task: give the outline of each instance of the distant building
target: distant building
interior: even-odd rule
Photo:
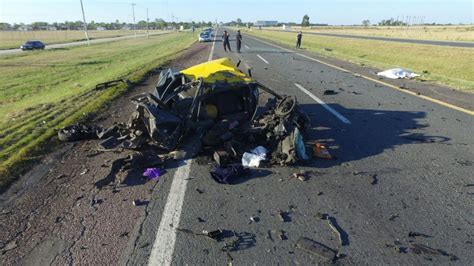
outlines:
[[[254,25],[258,27],[260,26],[265,27],[274,26],[278,26],[278,21],[256,21]]]
[[[17,30],[22,31],[30,31],[34,29],[30,26],[26,25],[23,25],[17,28],[19,29]]]
[[[97,29],[98,31],[102,31],[106,30],[106,28],[101,26],[98,26]]]
[[[37,26],[34,28],[38,30],[51,31],[55,31],[58,29],[54,26]]]

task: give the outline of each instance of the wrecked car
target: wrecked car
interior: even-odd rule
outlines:
[[[240,61],[235,66],[228,57],[200,64],[180,71],[170,69],[161,72],[159,80],[153,92],[138,95],[130,99],[137,105],[127,124],[115,124],[111,129],[77,124],[61,129],[58,134],[59,138],[64,141],[72,141],[95,138],[102,139],[99,145],[99,150],[139,149],[144,145],[152,145],[176,159],[192,158],[199,153],[213,154],[219,165],[241,159],[244,153],[258,146],[264,146],[268,149],[268,162],[285,165],[308,159],[303,138],[304,133],[309,125],[309,119],[298,107],[296,97],[280,95],[251,78],[251,72],[247,75],[238,68]],[[266,104],[261,103],[266,99]],[[260,97],[265,93],[266,97]]]

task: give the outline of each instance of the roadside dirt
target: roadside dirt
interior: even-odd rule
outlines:
[[[134,239],[133,230],[140,219],[145,213],[146,204],[135,206],[134,200],[147,201],[158,182],[141,177],[141,169],[125,172],[119,172],[121,159],[132,152],[112,153],[104,153],[96,152],[97,141],[87,141],[72,144],[65,144],[57,151],[44,157],[41,164],[36,166],[11,186],[9,190],[0,195],[0,260],[2,265],[45,265],[49,264],[60,265],[77,263],[87,265],[117,265],[130,239]],[[134,95],[153,90],[158,80],[159,71],[109,105],[104,112],[92,122],[107,126],[117,122],[126,122],[134,107],[129,98]],[[175,60],[162,68],[180,69],[205,61],[209,51],[209,45],[197,43]]]

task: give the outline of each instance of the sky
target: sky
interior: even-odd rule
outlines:
[[[136,21],[145,20],[148,7],[150,20],[161,18],[167,21],[173,20],[178,21],[209,21],[228,22],[240,18],[245,22],[254,22],[258,20],[276,20],[282,22],[295,22],[300,23],[304,15],[308,14],[311,23],[326,23],[332,25],[344,25],[361,24],[362,20],[369,19],[372,23],[376,23],[383,19],[396,18],[404,21],[408,16],[414,18],[418,21],[442,23],[454,23],[473,24],[473,0],[324,0],[208,0],[82,0],[83,2],[87,21],[106,22],[118,20],[122,22],[133,22],[132,8],[131,3],[135,3],[135,13]],[[58,22],[82,20],[80,5],[80,0],[0,0],[0,22],[15,23],[29,23],[37,21]]]

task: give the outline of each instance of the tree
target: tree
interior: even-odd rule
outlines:
[[[238,18],[237,18],[236,22],[238,26],[242,25],[242,19]]]
[[[367,27],[370,26],[370,20],[366,19],[368,20],[363,20],[362,22],[363,26]]]
[[[310,25],[309,19],[310,19],[308,15],[306,13],[303,17],[301,25],[303,27],[309,27]]]

